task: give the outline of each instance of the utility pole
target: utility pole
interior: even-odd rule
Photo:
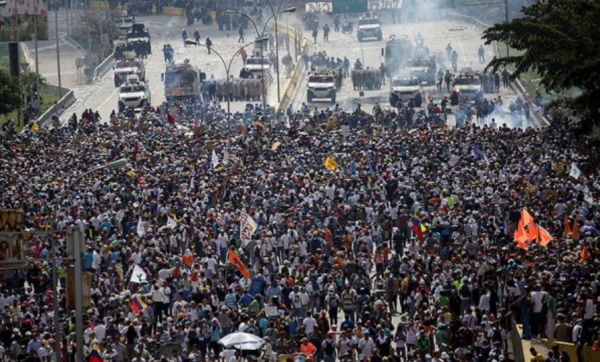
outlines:
[[[62,81],[61,74],[60,53],[59,41],[58,22],[58,3],[56,3],[55,12],[55,25],[56,47],[57,69],[58,80],[59,92],[59,98],[62,98]]]
[[[508,23],[509,21],[509,13],[508,4],[508,0],[504,0],[505,10],[505,22]],[[509,54],[509,46],[507,42],[506,44],[506,55],[508,58]]]

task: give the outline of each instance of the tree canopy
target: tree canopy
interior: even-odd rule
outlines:
[[[5,70],[0,68],[0,114],[5,114],[9,113],[13,111],[19,107],[19,85],[17,80],[13,77]]]
[[[582,90],[580,95],[573,98],[564,99],[565,103],[582,112],[585,118],[584,123],[588,126],[600,122],[600,28],[597,23],[600,12],[600,0],[540,0],[534,4],[523,8],[523,17],[515,19],[507,23],[497,24],[485,31],[483,37],[487,44],[497,41],[506,43],[511,47],[522,52],[522,54],[496,58],[487,66],[497,70],[500,66],[514,65],[516,69],[513,73],[514,78],[533,69],[541,78],[541,84],[549,91],[561,92],[576,87]]]

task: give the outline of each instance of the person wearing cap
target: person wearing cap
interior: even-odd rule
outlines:
[[[327,334],[326,338],[322,343],[321,347],[322,347],[324,362],[335,362],[337,354],[337,344],[335,336],[335,332],[329,331]]]
[[[308,356],[314,357],[315,353],[316,353],[317,349],[308,339],[309,338],[304,337],[301,341],[300,348],[300,352],[304,353],[307,357]]]

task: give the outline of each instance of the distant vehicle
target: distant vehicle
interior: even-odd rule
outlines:
[[[382,32],[381,23],[379,19],[375,17],[362,18],[362,17],[358,19],[357,34],[357,38],[360,43],[364,39],[371,38],[375,38],[380,41],[382,40]]]
[[[136,43],[142,43],[144,46],[147,54],[151,54],[151,38],[149,33],[146,29],[144,24],[138,23],[132,25],[129,32],[125,35],[125,39],[127,44]]]
[[[121,16],[116,18],[115,21],[115,26],[118,28],[121,35],[127,35],[127,34],[135,23],[135,21],[134,17],[128,15],[126,10],[124,11]]]
[[[272,78],[271,71],[271,63],[268,58],[264,57],[260,58],[261,57],[251,57],[246,60],[245,68],[252,74],[254,79],[261,77],[264,70],[265,80],[269,80]]]
[[[478,74],[461,74],[454,79],[453,86],[451,94],[451,104],[455,105],[461,103],[465,101],[475,101],[483,99],[483,90],[481,80]]]
[[[391,79],[390,86],[390,103],[392,107],[396,107],[399,100],[401,100],[405,103],[409,101],[410,98],[414,98],[416,95],[421,93],[421,84],[420,80],[416,77],[412,76],[413,77],[396,77]]]
[[[434,59],[428,59],[423,58],[419,59],[410,59],[407,63],[407,69],[410,73],[410,75],[418,78],[420,82],[424,82],[430,85],[434,85],[435,83],[437,67],[436,63]]]
[[[382,54],[385,58],[385,66],[388,72],[388,76],[392,77],[397,75],[401,69],[406,66],[409,59],[413,57],[414,53],[414,48],[413,44],[406,35],[399,37],[392,35],[388,41],[387,41],[385,49],[382,49]]]
[[[307,92],[307,100],[309,103],[316,99],[330,99],[331,103],[335,103],[337,94],[335,84],[335,79],[331,73],[326,70],[322,70],[318,69],[315,73],[309,75],[308,79]]]
[[[192,65],[187,60],[183,63],[167,65],[166,70],[161,76],[165,89],[165,96],[168,101],[187,99],[200,99],[201,95],[201,82],[206,79],[206,75],[200,72],[197,67]]]
[[[140,81],[135,75],[129,77],[126,83],[119,88],[119,97],[118,106],[119,112],[123,112],[127,108],[131,107],[135,109],[145,107],[151,105],[151,93],[147,83]]]
[[[136,75],[140,79],[145,79],[145,67],[143,62],[136,59],[132,59],[133,54],[127,54],[126,56],[128,59],[118,61],[113,68],[114,70],[114,81],[115,87],[119,87],[122,84],[126,82],[128,76],[132,75]]]

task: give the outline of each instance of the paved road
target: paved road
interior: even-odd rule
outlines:
[[[319,37],[315,45],[310,32],[305,31],[304,35],[309,41],[311,52],[318,51],[326,51],[329,57],[348,57],[352,65],[358,58],[366,66],[378,68],[383,61],[380,50],[385,47],[386,40],[391,35],[399,36],[406,33],[411,40],[421,33],[432,54],[445,52],[446,46],[449,42],[459,55],[459,67],[470,67],[476,71],[482,71],[485,65],[478,62],[477,50],[482,43],[481,36],[481,29],[469,24],[452,21],[425,22],[402,24],[391,24],[388,19],[383,19],[383,41],[368,41],[361,43],[356,39],[356,31],[352,35],[332,32],[329,38],[329,42],[323,42],[322,29],[319,30]],[[353,90],[351,81],[348,77],[344,82],[342,89],[338,94],[337,101],[344,110],[354,110],[360,102],[363,110],[370,112],[377,101],[383,107],[389,107],[389,81],[381,90],[365,91],[364,97],[359,97],[359,92]],[[307,102],[306,97],[306,81],[304,80],[294,99],[293,106],[298,107]],[[433,86],[425,88],[425,99],[440,100],[449,93],[439,91]],[[320,28],[326,23],[333,29],[333,18],[323,14],[320,18]],[[500,95],[507,101],[516,96],[510,89],[502,89]],[[494,51],[493,46],[486,46],[486,59],[493,57]],[[329,107],[332,104],[315,102],[310,106]],[[488,99],[497,97],[491,94],[486,96]],[[356,28],[357,19],[347,19],[354,22]],[[450,68],[450,63],[446,62],[445,66]],[[346,19],[341,20],[342,25]]]
[[[164,90],[160,75],[165,71],[165,64],[161,50],[164,44],[171,44],[175,50],[175,58],[176,62],[189,59],[191,63],[197,65],[208,77],[225,78],[225,69],[217,55],[208,55],[205,48],[192,46],[185,48],[181,39],[181,33],[183,29],[187,29],[188,34],[192,35],[197,28],[200,32],[202,43],[208,35],[214,43],[214,47],[224,58],[227,63],[238,50],[242,44],[237,44],[238,36],[237,31],[220,32],[216,24],[208,26],[200,24],[187,28],[185,18],[170,16],[151,16],[149,17],[137,17],[137,21],[146,24],[153,38],[153,53],[148,59],[146,65],[146,74],[151,88],[153,105],[158,105],[165,101]],[[74,64],[77,57],[84,55],[85,51],[65,40],[66,32],[66,13],[59,11],[59,43],[61,54],[61,66],[63,86],[74,90],[77,101],[61,118],[65,120],[73,113],[81,114],[84,110],[90,108],[99,111],[103,119],[107,120],[112,110],[117,108],[118,91],[113,82],[113,72],[111,71],[91,85],[80,85]],[[50,41],[38,42],[38,48],[40,60],[40,72],[53,84],[58,84],[55,39],[53,30]],[[239,55],[233,62],[231,68],[231,74],[237,77],[243,63]],[[277,100],[276,87],[275,81],[268,91],[268,100],[271,104]],[[232,112],[244,110],[245,102],[231,102]],[[35,58],[33,43],[28,43],[32,62]],[[247,30],[246,42],[251,42],[254,38]],[[50,16],[50,30],[54,29],[54,17]],[[280,80],[282,87],[286,78],[282,72]],[[280,52],[280,57],[284,56],[285,52]],[[73,16],[77,19],[77,13]]]

